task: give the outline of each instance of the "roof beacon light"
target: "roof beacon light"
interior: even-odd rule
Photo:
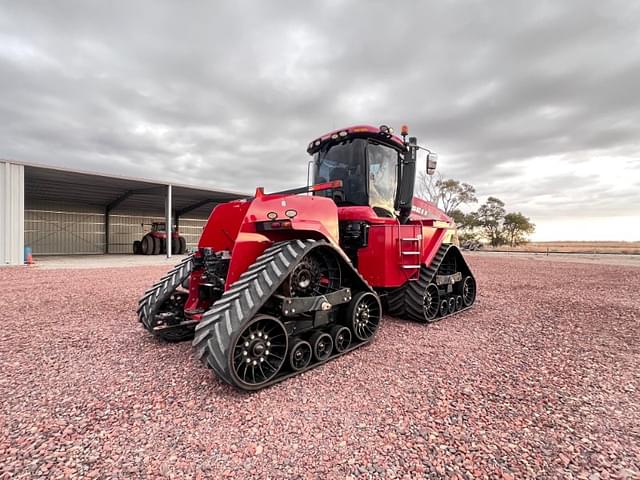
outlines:
[[[408,135],[409,131],[409,129],[408,125],[405,124],[401,126],[401,135],[404,136]]]

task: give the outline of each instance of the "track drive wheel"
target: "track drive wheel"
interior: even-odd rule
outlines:
[[[359,292],[354,296],[347,309],[347,320],[356,338],[361,341],[366,341],[372,338],[377,330],[381,320],[381,305],[378,296],[370,292]]]
[[[331,336],[327,333],[321,331],[317,331],[311,336],[309,344],[311,344],[313,351],[313,355],[316,360],[320,362],[326,361],[330,356],[333,350],[333,340]]]
[[[308,366],[313,356],[312,347],[310,343],[301,339],[297,338],[292,340],[292,345],[290,349],[288,357],[290,366],[294,371],[298,371],[302,370]]]
[[[339,325],[334,325],[331,329],[330,334],[333,340],[335,351],[339,353],[343,352],[350,346],[352,337],[351,330],[347,327]]]
[[[230,372],[234,382],[248,389],[255,389],[268,382],[275,377],[285,363],[288,346],[288,338],[286,330],[281,321],[274,317],[266,315],[257,315],[236,335],[228,351]]]

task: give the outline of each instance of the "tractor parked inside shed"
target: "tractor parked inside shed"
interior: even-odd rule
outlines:
[[[133,254],[154,255],[166,253],[166,241],[167,237],[166,228],[166,223],[162,222],[154,222],[150,224],[141,224],[142,227],[149,226],[151,227],[150,231],[143,236],[142,240],[137,240],[133,242]],[[186,251],[186,239],[180,235],[178,229],[174,226],[171,236],[171,249],[174,254],[184,254]]]
[[[312,157],[313,181],[308,187],[268,194],[258,187],[254,197],[216,205],[203,231],[195,254],[188,256],[139,299],[138,316],[144,327],[156,336],[172,342],[192,338],[197,357],[227,383],[244,390],[257,390],[305,371],[371,342],[381,323],[384,305],[388,314],[427,324],[466,310],[475,302],[476,282],[458,247],[454,221],[430,203],[413,198],[418,151],[427,151],[426,162],[427,174],[435,173],[437,155],[418,145],[416,137],[408,137],[408,128],[403,126],[401,139],[387,127],[357,126],[336,130],[311,141],[307,150]]]

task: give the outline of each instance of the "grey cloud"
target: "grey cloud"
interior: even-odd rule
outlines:
[[[407,122],[422,141],[441,153],[440,166],[446,173],[476,185],[480,195],[500,194],[514,208],[547,218],[553,199],[571,198],[562,213],[581,215],[585,204],[597,205],[597,212],[627,212],[640,201],[630,179],[640,179],[640,166],[632,164],[620,176],[628,180],[617,188],[602,184],[597,175],[574,182],[563,176],[522,189],[515,180],[534,158],[554,155],[579,173],[586,158],[620,156],[640,160],[640,103],[636,87],[640,82],[640,7],[628,2],[584,2],[579,6],[557,2],[452,3],[434,2],[294,2],[143,2],[137,3],[71,2],[3,3],[0,17],[0,156],[114,173],[159,177],[249,191],[259,184],[272,191],[305,183],[308,157],[304,151],[308,141],[333,128],[359,122],[396,125]]]

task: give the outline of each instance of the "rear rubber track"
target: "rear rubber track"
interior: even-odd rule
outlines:
[[[235,345],[235,340],[248,322],[258,313],[260,309],[284,281],[303,257],[313,249],[322,246],[330,248],[337,254],[342,254],[326,242],[308,239],[279,242],[269,247],[256,260],[204,315],[201,321],[196,325],[193,343],[197,358],[206,366],[214,370],[217,375],[228,384],[247,390],[253,390],[263,388],[310,369],[325,362],[316,362],[301,370],[289,373],[284,368],[270,381],[255,387],[238,384],[231,375],[231,357],[228,350]],[[373,337],[364,342],[352,342],[352,346],[343,352],[333,354],[329,359],[339,356],[370,341]],[[362,283],[364,289],[375,293],[354,269],[353,272]],[[345,255],[341,255],[344,261],[349,262]]]
[[[185,258],[164,276],[139,299],[137,313],[139,320],[144,326],[149,331],[154,335],[169,341],[177,341],[189,338],[186,336],[183,338],[175,338],[175,335],[170,334],[166,335],[153,330],[152,320],[162,305],[190,275],[193,269],[193,259],[191,254]]]
[[[422,265],[418,280],[408,282],[401,287],[389,293],[387,297],[388,313],[393,316],[400,318],[406,318],[422,323],[426,322],[423,310],[424,295],[427,287],[434,279],[446,255],[450,248],[456,247],[450,244],[442,244],[429,266]],[[440,314],[430,322],[437,321],[468,309],[472,306],[470,305],[442,316]]]

